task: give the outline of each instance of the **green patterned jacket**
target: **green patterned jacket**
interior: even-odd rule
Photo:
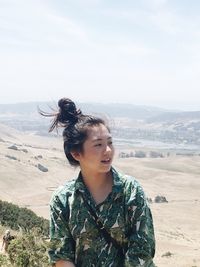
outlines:
[[[155,243],[152,216],[142,188],[139,184],[133,177],[121,174],[112,167],[113,181],[113,186],[112,191],[104,201],[100,204],[96,205],[90,193],[84,184],[80,173],[77,179],[69,182],[63,186],[58,188],[52,197],[50,204],[50,240],[51,249],[49,250],[50,262],[53,264],[60,259],[70,261],[74,263],[76,267],[153,267],[155,266],[152,260],[155,252]],[[105,239],[99,232],[93,218],[84,203],[82,194],[85,195],[89,205],[93,208],[103,224],[105,228],[110,234],[124,249],[124,258],[119,257],[116,248],[112,243],[108,244]]]

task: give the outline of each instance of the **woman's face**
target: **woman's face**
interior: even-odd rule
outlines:
[[[102,124],[88,128],[88,136],[86,140],[83,145],[83,152],[79,153],[78,158],[79,163],[82,170],[88,171],[92,173],[105,173],[109,171],[110,170],[113,159],[114,153],[114,148],[112,142],[112,137],[107,128]]]

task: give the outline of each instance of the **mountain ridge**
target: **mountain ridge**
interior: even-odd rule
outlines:
[[[112,103],[108,104],[96,103],[80,103],[76,102],[77,108],[80,108],[84,114],[93,114],[105,118],[111,125],[115,138],[137,139],[156,140],[169,143],[200,145],[200,140],[199,136],[200,130],[200,111],[178,111],[162,109],[155,107],[145,106],[141,106],[129,104]],[[38,107],[43,111],[50,112],[57,109],[56,102],[26,102],[28,103],[6,104],[0,105],[0,122],[20,131],[43,136],[49,136],[48,129],[51,122],[49,118],[45,118],[38,113]]]

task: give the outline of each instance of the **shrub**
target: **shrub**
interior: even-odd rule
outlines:
[[[146,153],[143,151],[135,151],[135,157],[140,158],[145,158],[146,157]]]
[[[170,257],[174,254],[172,253],[169,251],[165,253],[160,257]]]
[[[9,262],[9,261],[6,255],[2,254],[0,254],[0,267],[11,267],[12,266]]]
[[[152,158],[163,158],[164,157],[162,153],[155,151],[150,151],[149,156]]]
[[[18,230],[20,225],[20,227],[24,230],[29,231],[34,228],[38,227],[39,230],[40,228],[40,233],[46,236],[48,236],[49,230],[49,222],[48,220],[38,216],[32,211],[26,208],[21,208],[18,206],[8,202],[0,200],[0,221],[3,227],[4,226],[9,227],[14,230]]]
[[[13,265],[19,267],[45,267],[49,266],[48,256],[47,251],[47,242],[42,239],[37,230],[33,229],[30,233],[26,233],[21,236],[16,237],[10,244],[8,248],[8,253],[9,259],[12,264]]]
[[[165,196],[156,196],[155,199],[155,203],[167,203],[168,202]]]

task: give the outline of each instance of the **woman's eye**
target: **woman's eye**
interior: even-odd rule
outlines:
[[[101,146],[103,144],[97,144],[94,146],[98,147],[96,146]]]

